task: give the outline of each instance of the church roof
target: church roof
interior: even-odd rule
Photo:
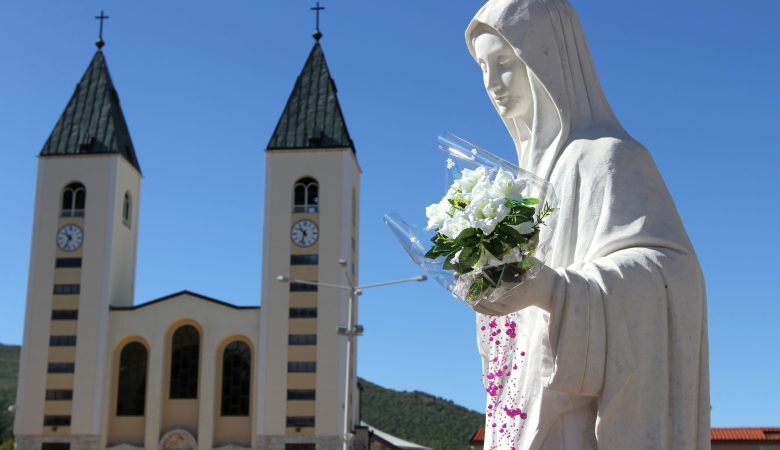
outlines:
[[[118,96],[111,79],[103,53],[99,49],[95,54],[53,130],[40,152],[40,156],[83,155],[105,153],[119,153],[140,172],[140,167],[123,113]]]
[[[347,129],[338,100],[336,85],[331,77],[321,45],[317,42],[312,49],[291,93],[285,108],[268,145],[268,150],[349,147],[354,151],[354,146]]]
[[[379,438],[385,446],[395,449],[402,450],[431,450],[433,449],[403,439],[380,430],[361,420],[361,426],[368,428],[373,438]]]
[[[136,310],[162,302],[176,299],[181,297],[188,296],[221,306],[239,310],[250,309],[260,309],[260,306],[240,306],[190,291],[186,290],[184,290],[140,304],[131,306],[111,306],[109,310],[116,311],[129,311]]]

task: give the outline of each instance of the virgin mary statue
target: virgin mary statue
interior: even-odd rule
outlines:
[[[648,151],[624,130],[610,107],[600,85],[578,18],[567,0],[490,0],[480,9],[466,30],[467,47],[482,69],[485,88],[516,144],[520,167],[548,180],[554,186],[559,201],[555,226],[542,228],[542,233],[551,233],[551,247],[537,276],[522,283],[500,301],[477,304],[477,332],[488,394],[485,449],[709,449],[709,393],[706,302],[703,278],[698,261],[672,199]]]

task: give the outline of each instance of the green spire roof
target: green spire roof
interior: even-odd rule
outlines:
[[[349,147],[354,151],[354,146],[350,137],[338,102],[336,86],[330,75],[320,43],[315,43],[289,98],[286,106],[268,145],[267,149],[295,149]]]
[[[40,156],[83,155],[106,153],[119,153],[139,171],[141,171],[116,90],[113,85],[103,53],[99,49],[94,56],[52,132],[40,152]]]

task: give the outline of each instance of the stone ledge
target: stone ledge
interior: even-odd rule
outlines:
[[[258,435],[257,440],[258,448],[265,450],[284,450],[286,444],[301,444],[306,443],[315,444],[317,450],[343,450],[343,442],[341,436],[317,436],[313,435],[299,436],[275,435]]]
[[[41,435],[21,435],[16,437],[16,450],[40,450],[42,443],[69,443],[71,450],[95,450],[99,448],[100,437],[97,435],[67,435],[63,436]]]

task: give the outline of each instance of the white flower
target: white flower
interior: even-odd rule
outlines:
[[[521,234],[525,235],[532,234],[534,231],[534,223],[530,221],[527,221],[513,227],[513,228]]]
[[[454,161],[450,158],[447,158],[446,163],[447,170],[448,169],[452,169],[455,165]]]
[[[514,200],[521,201],[523,200],[523,192],[526,188],[526,184],[524,180],[515,179],[509,172],[499,169],[493,181],[491,188],[491,195],[495,197],[502,197]]]
[[[453,187],[456,187],[464,193],[470,193],[474,186],[482,179],[486,178],[487,174],[485,167],[479,167],[475,170],[463,169],[461,173],[461,178],[457,180],[453,183]]]
[[[438,231],[445,236],[449,238],[454,239],[463,231],[468,228],[470,228],[470,224],[468,220],[465,216],[461,214],[457,214],[453,217],[449,217],[443,221],[442,225]]]
[[[506,206],[504,198],[492,198],[487,195],[483,195],[478,197],[473,197],[471,202],[466,209],[472,227],[480,229],[486,235],[490,235],[494,230],[497,224],[503,220],[510,211]]]
[[[429,220],[426,229],[429,230],[440,228],[445,220],[450,217],[451,213],[452,207],[447,198],[443,198],[439,203],[429,205],[426,209],[426,215]]]
[[[495,197],[499,197],[491,194],[491,190],[492,186],[490,180],[486,178],[483,178],[476,183],[471,190],[468,196],[471,201],[477,199]]]

